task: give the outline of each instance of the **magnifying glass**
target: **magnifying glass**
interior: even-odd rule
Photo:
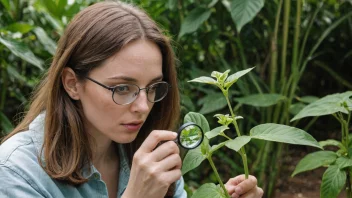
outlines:
[[[204,138],[204,133],[201,127],[196,124],[192,122],[187,122],[180,127],[177,132],[178,134],[176,142],[182,147],[186,149],[193,149],[199,146],[202,142]]]

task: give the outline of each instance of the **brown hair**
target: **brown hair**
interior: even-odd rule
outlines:
[[[172,87],[165,99],[155,104],[135,141],[126,145],[130,162],[134,153],[152,130],[159,129],[172,130],[179,118],[179,100],[175,64],[175,58],[169,40],[146,13],[131,5],[119,2],[100,2],[88,7],[76,15],[66,29],[64,35],[60,38],[54,59],[47,73],[36,90],[29,109],[24,118],[16,128],[4,138],[3,142],[18,132],[28,130],[28,125],[42,112],[46,110],[44,143],[42,150],[45,161],[45,165],[39,160],[43,168],[52,178],[75,185],[82,184],[88,180],[82,176],[82,169],[84,165],[92,160],[92,153],[90,141],[84,130],[80,105],[69,97],[62,84],[61,77],[64,68],[69,67],[74,70],[79,80],[83,81],[91,69],[98,67],[107,59],[115,54],[125,45],[135,40],[142,39],[150,40],[158,45],[162,54],[162,70],[164,78]]]

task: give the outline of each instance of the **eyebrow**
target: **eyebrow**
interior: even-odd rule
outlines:
[[[137,79],[126,76],[111,76],[113,77],[108,77],[108,79],[118,79],[127,81],[131,82],[135,82],[139,81]],[[152,79],[150,82],[152,82],[157,81],[163,79],[163,75],[161,75],[157,77]]]

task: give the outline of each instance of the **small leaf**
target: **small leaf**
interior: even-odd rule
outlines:
[[[182,175],[186,174],[189,171],[199,166],[206,158],[206,156],[202,154],[200,146],[195,149],[189,150],[186,155],[183,161],[182,170]]]
[[[195,123],[196,124],[201,127],[204,133],[210,131],[209,125],[207,120],[206,119],[202,114],[193,112],[189,112],[189,113],[185,115],[184,119],[184,123],[191,122]]]
[[[253,67],[251,68],[239,71],[231,75],[226,79],[225,84],[225,88],[227,89],[232,86],[235,82],[237,82],[238,79],[249,72],[253,69],[255,68]]]
[[[258,125],[250,130],[250,136],[255,139],[259,139],[263,140],[280,142],[294,144],[311,146],[316,147],[322,149],[318,142],[309,134],[304,131],[300,129],[284,125],[277,124],[271,123],[266,123],[268,124],[264,124]]]
[[[332,165],[328,167],[328,168],[325,172],[322,179],[322,182],[320,190],[320,197],[323,198],[330,198],[337,197],[345,184],[346,180],[346,172],[339,169],[337,165]]]
[[[199,188],[195,191],[191,198],[223,198],[224,196],[221,189],[219,187],[212,183],[208,183],[204,184]]]
[[[252,106],[259,107],[268,107],[274,105],[278,103],[282,100],[285,100],[286,98],[286,97],[279,94],[253,94],[255,95],[250,95],[243,97],[239,98],[235,98],[234,100],[240,103]]]
[[[322,166],[326,166],[331,164],[335,162],[336,158],[338,157],[337,154],[331,151],[316,151],[318,152],[311,153],[305,156],[297,165],[294,171],[291,176],[293,177],[294,176],[300,173],[318,168]]]
[[[209,18],[211,14],[211,10],[206,8],[201,7],[197,7],[189,13],[189,14],[184,20],[182,23],[180,32],[178,38],[180,38],[184,35],[195,31]]]
[[[307,106],[308,105],[299,102],[299,103],[292,104],[289,109],[289,112],[293,115],[297,115],[303,108]]]
[[[232,19],[236,25],[237,31],[240,32],[241,28],[246,24],[252,20],[262,8],[264,5],[264,0],[232,0],[230,8],[231,10],[231,15]]]
[[[336,160],[335,164],[336,163],[337,166],[338,164],[339,169],[342,169],[347,167],[351,167],[352,165],[352,159],[344,157],[340,157]]]
[[[237,152],[252,139],[251,138],[250,136],[241,136],[239,137],[238,137],[233,140],[228,141],[226,144],[227,147],[231,149],[236,151]]]
[[[14,40],[6,39],[2,37],[0,37],[0,43],[1,43],[7,47],[13,54],[34,65],[38,67],[39,69],[43,70],[42,64],[43,66],[43,61],[36,57],[30,49],[24,44],[20,42]]]
[[[19,32],[23,34],[24,34],[32,30],[33,28],[33,26],[29,24],[18,22],[20,23],[14,23],[10,25],[5,28],[6,29],[12,32]]]
[[[177,0],[168,0],[168,1],[167,5],[168,9],[173,10],[176,8],[177,4]]]
[[[0,125],[2,129],[3,129],[6,134],[12,131],[13,130],[13,126],[11,122],[7,117],[6,115],[1,112],[0,113]]]
[[[205,132],[205,136],[209,139],[210,139],[217,136],[221,133],[230,128],[226,126],[221,126],[219,127],[218,127],[206,133]]]
[[[210,84],[215,84],[213,85],[217,84],[217,81],[212,78],[204,76],[200,77],[199,77],[189,81],[187,82],[196,82]]]
[[[319,143],[321,147],[330,146],[335,146],[340,148],[341,149],[347,150],[346,149],[343,144],[339,141],[332,139],[328,139],[330,140],[320,141]]]
[[[333,114],[339,112],[345,113],[347,114],[348,112],[344,106],[342,105],[344,102],[348,102],[347,99],[350,96],[352,96],[352,91],[350,91],[343,93],[339,93],[326,96],[308,105],[297,114],[291,121],[292,123],[292,121],[306,117],[313,116],[320,116]]]
[[[38,27],[34,29],[34,33],[35,33],[38,39],[43,45],[46,50],[52,55],[54,55],[56,50],[56,46],[55,42],[51,39],[41,27]]]

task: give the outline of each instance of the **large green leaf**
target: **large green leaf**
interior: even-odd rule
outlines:
[[[266,124],[262,124],[255,127],[250,130],[250,136],[255,139],[257,139],[287,143],[294,144],[311,146],[316,147],[322,149],[322,148],[316,140],[309,134],[302,130],[297,128],[284,125],[276,124],[272,123],[268,123]]]
[[[198,188],[192,196],[191,198],[222,198],[227,197],[223,195],[222,190],[220,187],[215,185],[216,184],[210,183],[205,183],[207,184],[203,184],[200,188]]]
[[[333,198],[337,197],[340,192],[345,184],[346,180],[346,172],[339,169],[337,165],[332,165],[328,167],[328,168],[325,172],[322,179],[322,182],[320,190],[320,197],[323,198]]]
[[[286,97],[279,94],[252,94],[254,95],[250,95],[243,97],[239,98],[235,98],[234,100],[240,103],[252,106],[259,107],[266,107],[271,106],[276,104],[282,100],[284,100]]]
[[[338,157],[336,153],[331,151],[316,151],[318,152],[311,153],[305,156],[297,165],[294,171],[291,176],[293,177],[294,176],[300,173],[318,168],[322,166],[326,166],[331,164],[335,162],[337,158]]]
[[[186,155],[183,161],[182,169],[182,173],[183,175],[187,173],[189,171],[197,167],[206,159],[206,155],[203,155],[201,151],[201,147],[197,147],[196,149],[189,150]]]
[[[202,100],[203,105],[200,111],[198,111],[202,114],[205,114],[217,111],[222,109],[227,106],[227,102],[225,97],[224,97],[222,93],[214,93],[216,94],[212,94],[205,96]]]
[[[19,42],[15,40],[6,39],[2,37],[0,37],[0,43],[1,43],[7,47],[13,54],[34,65],[38,67],[39,69],[43,70],[42,64],[43,66],[43,61],[35,56],[31,50],[23,43]]]
[[[328,115],[333,114],[337,112],[348,113],[347,109],[342,105],[345,102],[349,104],[351,104],[352,103],[349,97],[352,96],[352,91],[350,91],[343,93],[339,93],[326,96],[312,103],[311,103],[304,108],[293,118],[290,120],[292,121],[306,117],[313,116],[317,116]]]
[[[2,129],[3,129],[5,133],[8,133],[13,130],[13,126],[11,122],[7,117],[8,116],[4,115],[1,111],[0,114],[0,125]],[[0,133],[1,135],[1,130]]]
[[[204,133],[210,131],[209,125],[207,120],[206,119],[202,114],[193,112],[189,112],[189,113],[185,115],[184,119],[184,123],[191,122],[195,123],[196,124],[201,127]]]
[[[262,8],[264,5],[264,0],[232,0],[230,6],[231,11],[230,9],[232,19],[236,25],[236,28],[238,32],[240,32],[243,26],[252,20]]]
[[[184,35],[195,31],[209,18],[211,14],[211,10],[207,8],[200,7],[196,7],[195,9],[191,11],[187,17],[186,17],[182,23],[180,32],[178,37],[180,38]]]
[[[210,139],[217,136],[218,135],[228,129],[230,128],[226,126],[221,126],[219,127],[218,127],[206,133],[205,132],[205,136],[209,139]]]
[[[46,50],[52,55],[54,55],[56,50],[56,44],[46,33],[41,27],[38,27],[33,30],[36,35],[38,39],[43,45]]]
[[[225,145],[229,148],[236,151],[237,152],[252,139],[251,138],[250,136],[241,136],[239,137],[238,137],[233,140],[228,141]]]

